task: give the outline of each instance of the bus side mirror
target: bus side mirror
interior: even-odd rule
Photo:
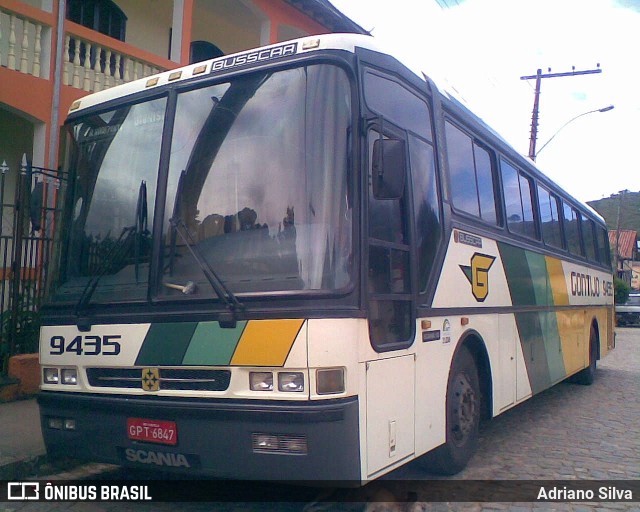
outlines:
[[[376,199],[398,199],[402,197],[404,189],[406,170],[406,162],[405,141],[397,139],[378,139],[374,141],[372,161],[372,180],[373,194]]]

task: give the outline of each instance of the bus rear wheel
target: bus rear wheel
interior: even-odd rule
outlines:
[[[478,373],[475,361],[468,349],[464,345],[456,356],[449,376],[446,400],[446,443],[425,455],[421,461],[423,467],[429,471],[445,475],[452,475],[462,471],[477,449],[479,423],[481,411],[481,402]]]

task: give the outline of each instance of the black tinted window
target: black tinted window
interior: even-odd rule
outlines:
[[[425,290],[440,239],[441,225],[438,203],[434,150],[431,145],[415,137],[410,137],[409,141],[410,161],[414,199],[416,230],[416,245],[418,249],[418,267],[420,292]]]
[[[532,191],[532,186],[531,179],[524,175],[508,162],[501,160],[501,169],[506,210],[507,222],[510,232],[517,233],[532,238],[536,238],[535,220],[533,212]]]
[[[562,240],[557,197],[546,189],[538,186],[538,197],[543,241],[548,245],[560,248],[562,247]]]
[[[577,213],[574,208],[567,204],[563,204],[564,220],[564,229],[567,249],[573,254],[578,255],[582,255],[582,250],[580,242],[580,238],[578,224],[579,218]]]
[[[609,240],[608,235],[608,231],[603,228],[597,228],[598,236],[598,261],[602,263],[607,265],[611,265],[611,257]]]
[[[485,221],[494,224],[498,223],[495,204],[493,160],[489,151],[477,143],[467,134],[450,123],[446,123],[446,133],[451,191],[454,208],[480,218]]]
[[[597,248],[596,247],[596,240],[594,234],[594,229],[595,227],[593,221],[582,217],[582,234],[587,258],[592,261],[596,261]]]
[[[368,107],[373,111],[383,116],[397,125],[414,132],[426,139],[432,140],[431,121],[430,111],[428,104],[399,83],[367,71],[364,76],[365,99]]]

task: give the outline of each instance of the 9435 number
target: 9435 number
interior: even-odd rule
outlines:
[[[78,355],[93,356],[99,355],[112,356],[117,356],[121,350],[120,335],[107,335],[101,336],[91,335],[77,336],[72,339],[67,339],[63,336],[57,336],[50,337],[49,348],[50,355],[61,355],[65,353],[70,353]]]

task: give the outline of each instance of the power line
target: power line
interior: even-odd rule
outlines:
[[[548,68],[548,72],[543,74],[541,69],[538,69],[535,75],[520,76],[520,80],[528,80],[535,79],[536,81],[534,95],[534,102],[532,114],[529,152],[529,156],[534,162],[536,155],[536,145],[538,128],[539,108],[539,102],[541,82],[542,78],[551,78],[584,75],[601,73],[602,71],[598,62],[596,69],[576,71],[574,66],[570,72],[551,73],[551,68]]]

